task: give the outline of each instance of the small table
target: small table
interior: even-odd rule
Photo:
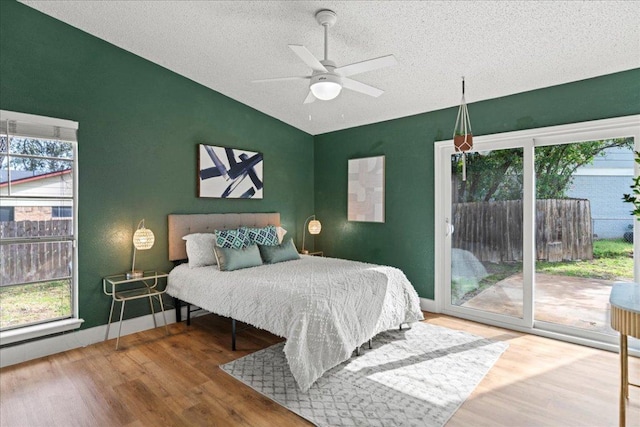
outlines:
[[[149,298],[150,305],[154,324],[156,328],[157,326],[153,301],[154,296],[159,302],[163,317],[165,329],[168,336],[168,331],[162,296],[167,289],[162,290],[158,288],[159,279],[168,277],[167,273],[156,271],[144,271],[142,277],[128,279],[125,274],[120,274],[108,276],[103,278],[103,290],[105,294],[111,296],[112,300],[108,324],[105,336],[105,342],[108,338],[113,312],[115,301],[121,302],[121,307],[118,334],[116,344],[116,350],[118,349],[125,304],[126,300],[127,301],[143,298]]]
[[[312,252],[302,253],[304,255],[317,256],[324,257],[323,252],[324,251],[316,251]]]
[[[640,285],[635,283],[614,283],[610,296],[611,312],[611,324],[612,328],[620,332],[620,366],[621,376],[620,399],[620,410],[619,423],[620,427],[626,426],[626,402],[629,396],[629,385],[640,387],[640,385],[630,383],[628,376],[628,344],[627,336],[631,336],[636,338],[640,338]]]

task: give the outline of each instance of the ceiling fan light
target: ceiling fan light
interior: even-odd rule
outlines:
[[[331,100],[335,98],[340,94],[342,87],[339,83],[331,81],[319,81],[311,84],[310,89],[313,94],[317,99],[324,100]]]

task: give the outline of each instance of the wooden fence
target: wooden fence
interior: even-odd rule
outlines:
[[[54,241],[26,243],[11,243],[3,242],[0,246],[0,286],[6,286],[41,281],[53,278],[67,277],[71,275],[73,252],[72,241]],[[34,237],[67,237],[73,235],[73,227],[72,220],[67,219],[63,220],[29,221],[10,221],[0,222],[0,239],[16,239]]]
[[[509,201],[458,203],[453,205],[453,220],[454,232],[452,238],[453,247],[470,251],[481,261],[486,261],[495,263],[521,261],[523,242],[523,209],[521,200]],[[536,201],[536,260],[560,261],[565,260],[587,260],[593,258],[592,224],[589,200],[579,199],[550,199]]]

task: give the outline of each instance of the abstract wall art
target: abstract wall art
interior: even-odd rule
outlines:
[[[350,159],[348,162],[348,221],[375,222],[385,222],[385,156],[369,157],[370,158]]]
[[[200,144],[198,162],[198,197],[225,198],[242,198],[263,199],[263,153],[254,152],[238,149]]]

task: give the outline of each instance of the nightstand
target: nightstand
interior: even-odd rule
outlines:
[[[142,277],[127,279],[125,274],[112,275],[103,278],[103,290],[105,294],[112,297],[109,319],[105,336],[105,342],[108,338],[114,307],[116,301],[121,303],[120,318],[116,346],[116,350],[118,349],[125,304],[128,301],[148,297],[154,324],[157,328],[153,299],[156,298],[159,302],[163,317],[165,329],[168,336],[168,331],[162,298],[166,290],[158,288],[159,281],[168,277],[167,273],[156,271],[144,271]]]

